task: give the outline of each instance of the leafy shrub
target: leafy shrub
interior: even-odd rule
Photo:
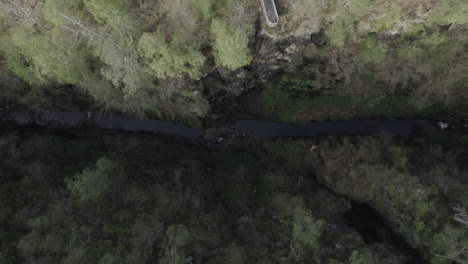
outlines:
[[[248,260],[247,256],[243,247],[236,246],[231,244],[227,250],[226,257],[226,264],[244,264]]]
[[[305,255],[310,254],[311,251],[316,256],[320,254],[321,243],[320,238],[322,229],[325,223],[321,220],[317,220],[312,217],[311,213],[299,207],[296,207],[293,220],[293,231],[292,231],[294,242],[295,252],[301,255]]]
[[[369,138],[367,139],[360,139],[353,143],[347,140],[333,146],[322,144],[318,147],[323,163],[316,170],[320,179],[337,192],[348,196],[358,201],[368,203],[381,213],[393,220],[395,230],[411,243],[423,251],[426,257],[436,254],[453,256],[453,260],[460,262],[460,257],[454,252],[459,252],[461,246],[459,242],[464,233],[455,234],[451,225],[447,209],[448,203],[435,187],[426,185],[411,173],[411,161],[409,155],[414,149],[406,150],[394,147],[389,151],[375,139]]]
[[[65,181],[68,188],[74,196],[77,196],[80,202],[84,203],[91,202],[98,202],[102,201],[112,188],[112,181],[118,180],[115,178],[122,173],[117,163],[107,158],[103,157],[96,162],[96,169],[86,169],[81,173],[76,175],[71,178],[66,178]]]
[[[175,77],[180,79],[185,73],[194,79],[199,79],[201,76],[201,69],[205,62],[205,58],[198,50],[198,46],[191,45],[179,47],[175,44],[169,45],[161,33],[157,32],[158,33],[144,33],[140,39],[138,45],[141,56],[146,59],[149,69],[153,73],[159,78]]]
[[[234,70],[245,65],[249,64],[252,59],[252,55],[248,46],[248,38],[250,35],[250,30],[239,27],[232,26],[221,19],[216,18],[212,20],[211,27],[211,31],[213,44],[212,45],[217,64],[231,70]]]

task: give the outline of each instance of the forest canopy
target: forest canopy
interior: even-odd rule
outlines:
[[[239,4],[246,13],[251,12],[250,1],[235,1],[231,0],[217,1],[158,1],[146,0],[134,1],[112,0],[64,0],[30,1],[2,0],[0,4],[1,19],[0,52],[3,56],[3,67],[31,86],[43,86],[72,85],[83,89],[97,101],[112,107],[133,111],[161,111],[153,101],[171,100],[175,97],[188,101],[201,101],[196,95],[179,91],[173,92],[178,87],[172,87],[163,79],[189,79],[198,80],[212,67],[225,67],[231,70],[247,65],[251,59],[251,50],[247,47],[249,38],[252,34],[253,19],[243,19],[233,20]],[[132,97],[140,102],[126,109],[123,104],[131,105]],[[182,90],[191,91],[189,84]],[[117,95],[110,98],[109,92]]]
[[[400,264],[405,263],[468,264],[468,137],[465,130],[468,113],[468,6],[465,0],[275,0],[280,18],[276,27],[266,26],[259,0],[0,0],[0,161],[0,264],[26,263],[169,264],[283,264]],[[234,120],[253,119],[303,124],[311,121],[388,118],[413,118],[411,124],[441,115],[447,122],[428,121],[439,129],[417,129],[408,139],[389,135],[331,136],[264,141],[254,140],[237,129]],[[149,133],[97,130],[100,113],[119,112],[116,119],[131,123],[127,116],[141,116],[152,126],[155,119],[193,126],[199,138],[193,142],[159,137]],[[36,122],[49,128],[24,124],[23,111],[37,113],[71,111],[87,118],[72,129]]]
[[[446,149],[447,145],[427,144],[437,138],[461,138],[456,144],[468,145],[468,138],[459,132],[430,132],[424,137],[415,137],[412,141],[385,136],[334,136],[312,139],[264,141],[247,151],[206,148],[147,134],[117,133],[113,131],[82,130],[62,131],[59,135],[47,134],[40,130],[30,130],[28,134],[4,128],[0,143],[0,263],[131,264],[151,263],[184,264],[192,263],[223,264],[323,263],[328,264],[401,264],[405,263],[466,264],[468,246],[467,183],[466,148]]]
[[[33,107],[48,107],[67,106],[59,101],[79,101],[79,96],[102,109],[191,123],[196,119],[219,115],[213,102],[219,100],[220,94],[233,100],[249,89],[269,88],[277,82],[276,75],[297,75],[307,83],[299,88],[306,98],[326,94],[352,97],[354,101],[367,100],[375,104],[391,96],[407,96],[410,104],[419,110],[439,105],[449,109],[468,104],[467,77],[467,7],[462,0],[435,1],[425,0],[406,1],[364,0],[321,0],[301,1],[276,0],[281,22],[273,29],[265,25],[259,2],[247,0],[69,0],[0,0],[0,82],[3,92],[0,99]],[[278,101],[297,94],[287,91],[287,95],[276,97]]]

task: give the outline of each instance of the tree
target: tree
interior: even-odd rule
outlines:
[[[247,256],[243,247],[237,246],[234,244],[230,244],[227,250],[226,257],[226,263],[229,264],[241,264],[246,263],[247,259],[248,260]]]
[[[44,3],[42,10],[45,19],[56,27],[68,33],[66,37],[72,38],[74,42],[85,43],[92,38],[98,37],[92,14],[82,7],[82,0],[72,0],[68,1],[56,0],[49,0]]]
[[[151,85],[151,78],[145,74],[141,66],[138,62],[138,55],[135,48],[134,39],[138,37],[140,33],[140,29],[134,14],[132,6],[125,1],[113,0],[100,1],[90,0],[84,1],[86,8],[81,7],[82,2],[78,0],[66,1],[49,0],[43,8],[45,16],[49,21],[62,30],[70,35],[75,36],[72,40],[78,42],[85,42],[91,49],[93,55],[99,58],[104,64],[101,69],[101,74],[117,89],[121,89],[127,95],[134,95],[139,88]],[[89,87],[89,79],[96,81],[97,77],[88,75],[86,78],[81,78],[80,86]],[[94,97],[99,97],[97,92],[88,89]],[[93,18],[102,24],[99,27],[93,20]],[[75,46],[71,43],[65,47]],[[86,65],[81,65],[82,68],[86,68]]]
[[[86,262],[86,249],[85,249],[81,247],[76,247],[78,248],[73,248],[69,250],[69,251],[65,258],[64,256],[63,263],[66,264],[78,264]]]
[[[122,258],[119,256],[115,254],[111,253],[107,253],[100,259],[98,264],[120,264],[124,262]]]
[[[31,58],[23,54],[19,48],[15,46],[15,44],[11,38],[11,37],[6,34],[4,35],[9,37],[0,37],[0,51],[4,58],[5,68],[12,73],[12,74],[30,85],[36,86],[45,84],[48,82],[43,78],[37,75]]]
[[[212,18],[215,14],[216,10],[215,9],[216,0],[193,0],[191,4],[196,11],[204,20],[208,20]]]
[[[234,70],[245,65],[249,64],[252,59],[252,55],[248,46],[249,29],[243,28],[239,26],[231,26],[223,20],[218,18],[213,19],[211,24],[212,44],[215,58],[218,65],[225,67],[230,70]]]
[[[21,24],[30,25],[36,25],[44,29],[48,29],[42,22],[40,19],[39,14],[35,8],[26,1],[20,0],[2,0],[0,3],[0,13],[5,13],[11,15],[15,19],[17,23]]]
[[[349,263],[352,264],[373,264],[374,262],[371,254],[368,250],[364,249],[362,250],[353,250],[349,258]]]
[[[388,49],[387,45],[382,41],[374,37],[367,37],[362,41],[360,54],[356,56],[365,63],[378,63],[382,62],[385,58],[387,49]]]
[[[166,231],[166,235],[167,239],[165,247],[164,254],[160,260],[160,263],[165,264],[186,264],[186,255],[184,247],[187,246],[190,240],[190,234],[188,228],[184,225],[179,224],[175,224],[168,227]]]
[[[130,1],[120,0],[83,0],[87,10],[92,13],[96,20],[103,24],[108,24],[113,25],[120,24],[121,21],[129,20],[132,15],[131,7]]]
[[[90,44],[93,50],[94,55],[98,57],[103,64],[104,64],[101,69],[101,74],[117,89],[121,89],[125,95],[131,96],[135,94],[144,87],[152,87],[152,78],[145,72],[143,67],[138,61],[139,58],[136,49],[130,43],[130,46],[123,46],[119,43],[127,43],[126,40],[130,41],[132,39],[130,35],[126,36],[121,40],[115,39],[113,35],[106,33],[106,28],[101,28],[98,30],[100,37],[91,40]]]
[[[321,243],[320,238],[322,229],[325,224],[323,220],[317,220],[313,218],[310,212],[300,207],[295,210],[293,222],[293,231],[292,231],[294,242],[294,253],[301,255],[305,255],[309,252],[313,252],[315,256],[315,254],[319,254]]]
[[[458,222],[461,226],[468,229],[468,215],[466,209],[461,205],[455,205],[453,206],[452,207],[452,211],[453,210],[455,214],[454,213],[453,219]]]
[[[149,70],[159,78],[165,78],[169,77],[182,78],[184,74],[188,74],[192,79],[199,79],[201,76],[201,69],[205,62],[205,58],[198,49],[199,49],[198,45],[195,43],[191,45],[189,44],[182,46],[167,43],[163,34],[159,31],[152,33],[144,33],[138,42],[139,52],[142,57],[146,59],[146,63]]]
[[[68,246],[72,246],[75,242],[70,233],[70,224],[73,219],[70,200],[66,199],[58,192],[49,195],[54,196],[54,200],[49,200],[47,206],[40,211],[39,214],[27,219],[27,225],[29,232],[20,238],[18,242],[17,247],[21,256],[25,258],[25,263],[50,263],[50,259],[56,259],[60,256],[67,250]]]
[[[118,0],[84,0],[86,8],[101,25],[94,29],[91,38],[88,39],[88,44],[91,48],[94,55],[104,64],[101,68],[101,74],[117,89],[123,90],[124,96],[134,96],[138,91],[144,87],[151,87],[153,79],[144,70],[140,63],[136,47],[136,40],[142,35],[141,26],[138,21],[136,10],[128,1]]]
[[[81,80],[89,77],[90,71],[87,65],[87,57],[90,55],[88,50],[84,48],[83,43],[75,42],[75,38],[71,37],[59,28],[54,28],[48,31],[42,32],[31,27],[21,26],[13,27],[9,32],[10,39],[4,39],[5,43],[0,45],[0,49],[4,52],[9,69],[29,83],[32,84],[44,84],[53,81],[62,84],[77,84]]]
[[[294,197],[287,194],[281,193],[273,197],[271,202],[273,207],[275,208],[280,216],[285,219],[292,219],[296,212],[296,208],[300,208],[304,206],[304,202],[302,198],[300,197]]]
[[[165,33],[173,37],[174,41],[178,39],[182,40],[182,42],[188,42],[199,39],[206,31],[206,25],[209,24],[210,19],[214,16],[216,11],[214,8],[216,1],[210,0],[162,0],[162,10],[167,16],[167,23],[163,26]]]
[[[459,227],[453,227],[447,224],[441,232],[433,236],[432,241],[432,253],[435,257],[430,262],[436,264],[451,263],[465,263],[468,252],[468,229]]]
[[[86,168],[81,172],[70,178],[71,177],[66,178],[65,181],[67,188],[71,191],[72,195],[76,196],[80,202],[84,203],[91,202],[99,202],[103,200],[105,196],[109,193],[112,187],[112,181],[120,175],[122,174],[122,170],[116,162],[105,157],[103,157],[98,160],[94,169]]]

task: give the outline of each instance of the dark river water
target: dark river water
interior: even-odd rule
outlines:
[[[358,134],[385,133],[396,136],[410,136],[415,129],[423,128],[428,129],[444,129],[449,125],[443,122],[425,119],[386,119],[382,120],[369,120],[331,121],[313,122],[303,125],[296,125],[269,121],[249,120],[239,120],[230,124],[231,130],[234,129],[237,133],[245,137],[270,140],[269,139],[288,137],[314,137],[332,134]],[[78,112],[41,111],[15,110],[0,115],[0,120],[11,122],[21,125],[36,125],[57,128],[90,127],[105,129],[128,131],[138,132],[138,131],[158,133],[195,140],[200,139],[204,136],[205,131],[196,129],[181,125],[151,119],[130,117],[122,114],[94,115],[90,113]],[[222,130],[221,126],[218,130]]]

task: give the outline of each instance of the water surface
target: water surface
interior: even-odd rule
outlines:
[[[264,139],[269,140],[277,138],[294,137],[315,137],[333,134],[360,134],[385,133],[396,136],[402,136],[406,137],[410,136],[415,129],[424,128],[442,129],[438,121],[423,119],[386,119],[384,120],[363,120],[333,121],[313,122],[303,125],[298,125],[268,121],[254,120],[239,120],[230,125],[234,127],[238,134],[251,138]],[[185,126],[153,119],[132,117],[121,114],[93,115],[92,113],[76,112],[50,111],[48,110],[40,111],[16,110],[0,116],[0,120],[14,122],[19,125],[23,125],[32,124],[47,127],[60,128],[83,127],[88,126],[104,129],[119,130],[136,132],[140,131],[147,132],[151,132],[197,140],[203,138],[204,131]],[[222,132],[222,126],[218,129]]]

